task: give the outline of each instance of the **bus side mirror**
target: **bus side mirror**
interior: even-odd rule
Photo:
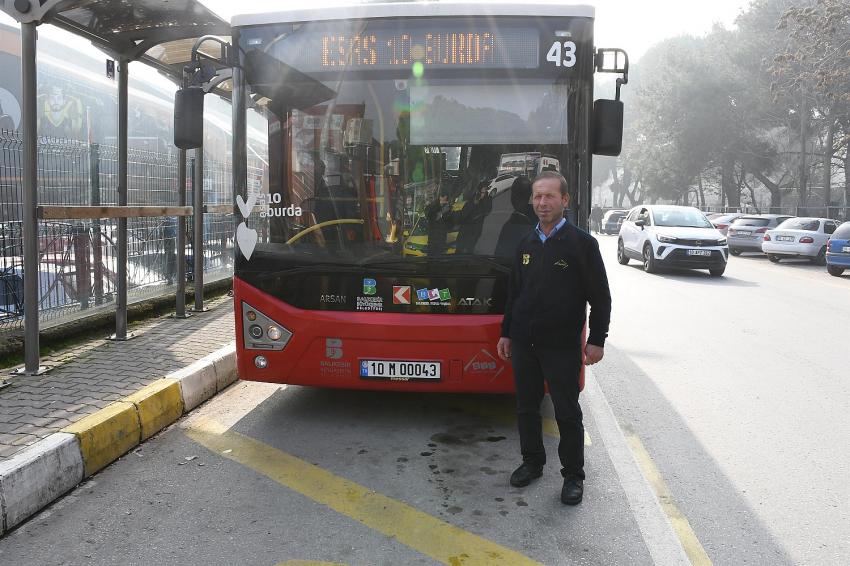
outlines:
[[[203,143],[204,90],[199,87],[186,87],[176,91],[174,105],[174,143],[176,147],[186,150],[202,147]]]
[[[597,155],[612,156],[619,156],[622,148],[624,107],[623,102],[619,100],[601,99],[594,101],[593,116],[593,153]]]

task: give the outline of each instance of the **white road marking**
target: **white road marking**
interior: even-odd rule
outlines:
[[[673,528],[631,451],[602,390],[598,384],[590,368],[586,368],[586,385],[583,393],[596,423],[599,435],[612,462],[646,546],[652,557],[655,564],[666,566],[680,565],[687,566],[691,564]]]

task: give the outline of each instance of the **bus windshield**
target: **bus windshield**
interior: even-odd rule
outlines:
[[[531,182],[542,170],[561,170],[573,132],[569,129],[568,110],[577,83],[569,75],[535,76],[525,69],[521,78],[508,66],[539,66],[539,46],[527,47],[519,34],[527,29],[508,26],[501,37],[482,28],[463,36],[464,47],[446,48],[460,38],[424,32],[424,24],[411,25],[405,36],[392,35],[383,21],[355,25],[336,23],[345,31],[330,33],[329,23],[306,24],[294,30],[286,26],[242,34],[246,50],[246,80],[255,100],[265,108],[269,124],[269,194],[257,196],[268,223],[268,239],[258,245],[258,252],[282,258],[300,256],[341,264],[362,265],[393,259],[414,263],[439,256],[482,256],[507,260],[519,239],[537,222],[529,203]],[[465,60],[473,70],[460,73],[449,68],[452,58]],[[396,41],[408,47],[395,52],[374,48]],[[499,50],[513,45],[512,56]],[[493,49],[502,57],[487,55]]]

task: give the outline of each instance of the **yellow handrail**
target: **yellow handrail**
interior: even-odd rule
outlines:
[[[338,219],[323,222],[312,226],[300,232],[288,240],[287,240],[286,244],[291,244],[306,235],[319,229],[329,226],[343,224],[364,224],[364,219]]]

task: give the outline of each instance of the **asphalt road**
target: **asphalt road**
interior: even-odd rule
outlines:
[[[628,267],[616,264],[616,236],[599,236],[614,299],[611,333],[606,358],[595,373],[624,429],[633,430],[642,440],[708,555],[718,564],[850,564],[850,300],[850,273],[836,279],[822,267],[791,259],[775,265],[756,253],[731,258],[724,277],[715,280],[702,271],[649,275],[633,260]]]
[[[507,478],[519,459],[509,396],[429,396],[320,390],[240,383],[94,477],[0,541],[0,564],[30,565],[77,564],[301,564],[673,564],[688,557],[695,564],[846,564],[850,555],[849,391],[850,277],[832,278],[820,267],[791,263],[775,265],[755,256],[735,257],[721,280],[699,273],[647,275],[637,266],[616,265],[614,237],[599,236],[614,296],[613,324],[604,362],[596,366],[584,394],[588,480],[583,504],[573,508],[560,504],[557,466],[549,465],[542,480],[525,489],[510,488]],[[554,459],[557,438],[547,435],[547,450]]]

